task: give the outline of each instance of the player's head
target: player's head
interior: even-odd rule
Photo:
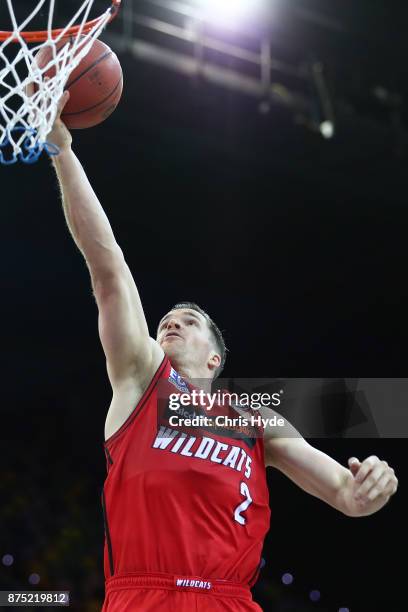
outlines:
[[[176,364],[188,365],[193,371],[200,372],[200,377],[217,378],[224,367],[227,351],[221,331],[205,311],[196,304],[191,302],[183,302],[175,305],[160,321],[157,332],[157,340],[170,359]]]

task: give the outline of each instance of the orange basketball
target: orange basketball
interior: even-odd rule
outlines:
[[[76,68],[71,72],[65,87],[70,93],[70,98],[63,111],[61,118],[69,129],[80,129],[92,127],[102,122],[110,116],[119,103],[123,89],[123,76],[120,63],[116,55],[105,43],[96,38],[89,52]],[[52,57],[52,51],[50,46],[44,46],[35,57],[36,62],[40,68],[44,68]],[[55,67],[51,67],[44,75],[52,78],[55,74]],[[57,50],[65,45],[68,41],[62,41],[57,46]]]

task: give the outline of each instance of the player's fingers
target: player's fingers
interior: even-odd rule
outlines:
[[[370,471],[360,486],[356,489],[355,494],[356,498],[361,498],[366,496],[373,486],[377,485],[380,479],[386,474],[387,468],[381,461],[375,468]],[[357,476],[356,479],[357,482]]]
[[[356,475],[361,465],[359,459],[355,457],[351,457],[348,461],[349,468],[353,475],[354,476]]]
[[[70,97],[70,94],[68,90],[65,90],[58,103],[57,110],[57,119],[60,119],[62,112]]]
[[[367,499],[371,501],[375,499],[380,495],[385,493],[386,490],[388,490],[388,486],[391,481],[391,475],[387,472],[376,482],[366,494]]]
[[[398,480],[393,476],[388,474],[384,476],[384,480],[382,479],[371,489],[367,496],[367,499],[372,502],[380,496],[388,499],[390,497],[395,494],[398,486]]]
[[[374,456],[371,456],[363,461],[358,472],[356,476],[356,482],[360,484],[364,481],[367,476],[380,461],[378,457]]]
[[[35,86],[33,82],[31,81],[25,85],[25,95],[26,93],[27,97],[31,97],[34,95],[35,91]]]

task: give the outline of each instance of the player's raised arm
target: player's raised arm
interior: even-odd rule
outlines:
[[[141,385],[153,375],[163,356],[162,350],[149,336],[148,329],[138,292],[130,271],[114,235],[107,217],[91,186],[82,166],[71,148],[72,136],[59,117],[69,97],[69,93],[65,93],[59,104],[58,115],[52,131],[47,140],[58,146],[60,153],[53,160],[61,188],[63,207],[68,227],[76,244],[84,256],[90,272],[93,288],[99,311],[99,329],[101,341],[105,352],[109,377],[114,391],[132,381]]]

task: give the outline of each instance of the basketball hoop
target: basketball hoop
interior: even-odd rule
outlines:
[[[0,163],[6,165],[21,161],[25,163],[35,163],[44,149],[51,156],[58,153],[56,147],[46,141],[47,134],[51,131],[56,116],[58,102],[62,95],[69,75],[86,55],[107,24],[115,18],[120,8],[121,0],[111,0],[111,4],[105,12],[95,19],[89,19],[94,0],[79,0],[82,4],[64,28],[53,29],[55,0],[37,0],[37,5],[28,17],[19,25],[16,18],[12,0],[6,0],[13,29],[9,31],[0,31]],[[48,5],[47,28],[40,31],[30,31],[26,29],[43,8]],[[35,56],[44,47],[49,47],[51,60],[41,69],[36,63]],[[9,58],[10,43],[18,45],[18,51]]]

